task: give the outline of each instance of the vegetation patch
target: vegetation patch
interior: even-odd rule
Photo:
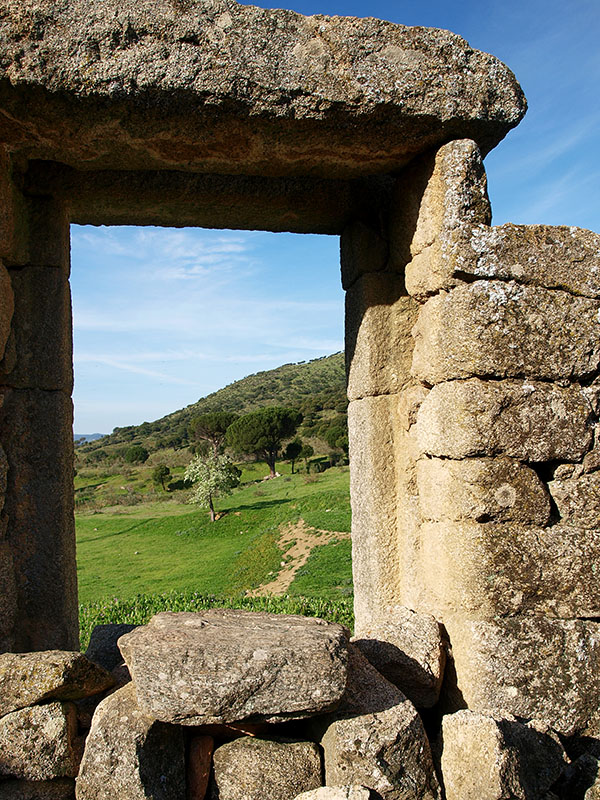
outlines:
[[[153,615],[162,611],[201,611],[213,607],[234,608],[285,614],[299,614],[305,616],[318,617],[341,624],[352,630],[354,625],[352,602],[348,598],[333,601],[322,598],[310,598],[285,596],[249,597],[245,596],[229,597],[200,593],[196,591],[172,591],[168,593],[156,594],[141,594],[126,600],[115,597],[108,601],[99,601],[80,605],[80,635],[82,652],[87,648],[92,630],[97,624],[124,623],[140,625],[148,622]]]

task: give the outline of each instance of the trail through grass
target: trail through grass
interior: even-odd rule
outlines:
[[[94,513],[79,513],[76,518],[80,602],[86,606],[98,604],[114,608],[137,597],[171,596],[172,592],[213,596],[237,596],[266,582],[280,567],[282,552],[277,545],[281,526],[303,519],[310,525],[325,530],[350,531],[349,477],[348,468],[334,468],[318,475],[289,474],[270,481],[248,483],[220,502],[218,508],[226,513],[216,523],[210,523],[207,512],[162,498],[157,502],[103,509]],[[327,552],[316,559],[314,571],[309,565],[313,555],[289,588],[290,594],[334,599],[347,597],[350,574],[349,551],[347,546],[329,545],[317,549]],[[313,577],[306,580],[306,569]]]

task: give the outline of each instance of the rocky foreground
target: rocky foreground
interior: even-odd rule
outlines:
[[[181,800],[295,800],[439,800],[551,799],[580,796],[592,800],[600,795],[600,781],[593,782],[599,763],[589,751],[572,762],[555,732],[541,721],[494,717],[465,710],[443,715],[439,700],[448,649],[434,618],[397,607],[388,628],[352,641],[343,626],[311,618],[215,609],[200,613],[160,613],[147,626],[99,626],[94,632],[87,654],[57,651],[0,655],[0,797],[4,800]]]

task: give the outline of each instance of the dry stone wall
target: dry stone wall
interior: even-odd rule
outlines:
[[[213,762],[212,796],[232,800],[264,792],[257,760],[288,776],[270,782],[274,800],[291,797],[409,800],[488,800],[592,800],[600,793],[600,595],[598,591],[600,454],[600,236],[574,228],[492,224],[482,157],[524,116],[525,99],[510,69],[448,32],[242,6],[231,0],[135,0],[7,0],[0,11],[0,642],[1,697],[9,697],[17,658],[29,686],[32,668],[43,691],[27,694],[14,707],[0,706],[0,796],[9,800],[71,799],[84,738],[94,713],[78,780],[79,800],[148,797],[169,800],[187,790],[191,800],[203,800]],[[111,668],[120,688],[95,707],[106,687],[82,691],[75,667],[52,678],[39,651],[64,652],[53,660],[73,666],[78,640],[73,504],[72,380],[69,239],[70,222],[255,228],[340,235],[346,322],[356,631],[350,647],[341,633],[320,661],[303,638],[294,659],[285,646],[293,627],[247,625],[245,661],[223,671],[216,655],[208,683],[197,685],[185,636],[208,633],[190,620],[179,652],[164,619],[122,638],[133,684],[113,647]],[[224,689],[239,691],[226,719],[197,700],[221,697]],[[243,760],[253,788],[229,767],[233,758]],[[306,681],[303,673],[320,663],[320,680]],[[286,690],[275,705],[269,696],[273,682]]]
[[[364,253],[357,279],[354,252],[346,248],[349,308],[364,298],[364,280],[388,281],[389,294],[366,297],[364,314],[350,314],[348,350],[351,397],[351,458],[360,465],[353,495],[357,633],[368,637],[394,623],[393,602],[431,614],[445,627],[456,675],[455,686],[446,685],[442,698],[446,711],[465,706],[478,712],[541,719],[565,736],[596,730],[600,693],[597,669],[600,647],[600,598],[595,577],[600,554],[596,490],[596,441],[600,324],[599,287],[593,279],[600,266],[600,236],[572,228],[514,226],[490,227],[485,177],[477,145],[465,140],[448,143],[401,174],[388,222],[389,250],[371,273]],[[379,409],[375,441],[361,411],[366,404]],[[363,352],[376,353],[371,379],[361,377],[369,361]],[[405,290],[396,289],[404,266]]]

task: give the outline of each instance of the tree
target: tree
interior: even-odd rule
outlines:
[[[232,462],[228,455],[211,453],[205,456],[195,456],[187,467],[183,478],[193,483],[193,493],[189,501],[209,510],[211,522],[216,521],[214,500],[221,496],[231,494],[232,490],[239,484],[241,472]]]
[[[268,407],[250,413],[239,418],[227,429],[226,442],[235,452],[253,454],[264,459],[269,467],[271,477],[275,477],[275,462],[283,441],[292,437],[302,420],[302,415],[295,409],[279,407]]]
[[[164,492],[165,488],[165,482],[170,476],[170,468],[163,464],[156,466],[153,471],[152,476],[153,481],[156,485],[160,485]]]
[[[294,465],[296,460],[299,456],[301,452],[303,447],[303,442],[297,438],[292,441],[288,443],[285,452],[285,458],[291,462],[292,470],[292,474],[294,474]]]
[[[313,447],[309,444],[303,444],[302,448],[299,454],[300,459],[301,457],[305,462],[305,466],[307,474],[310,472],[309,459],[314,455],[314,451]]]
[[[124,455],[125,461],[129,463],[144,463],[148,459],[149,455],[148,451],[140,445],[133,445],[127,449]]]
[[[221,450],[224,443],[227,429],[239,416],[234,413],[222,411],[209,413],[194,417],[190,422],[188,428],[189,433],[193,439],[207,441],[212,447],[214,455],[217,455]]]

